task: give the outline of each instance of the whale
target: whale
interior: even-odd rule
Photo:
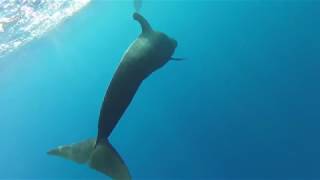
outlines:
[[[110,135],[116,126],[132,100],[142,82],[154,72],[162,67],[171,60],[183,60],[180,58],[176,58],[172,57],[178,44],[176,40],[161,32],[153,30],[153,29],[149,23],[142,15],[137,12],[133,13],[133,19],[137,21],[141,27],[141,33],[125,52],[121,59],[120,63],[117,68],[107,89],[100,111],[98,123],[98,132],[96,138],[89,138],[78,143],[59,146],[48,151],[48,154],[61,157],[75,162],[81,164],[86,164],[91,168],[106,175],[114,179],[124,180],[131,179],[131,175],[127,166],[120,155],[109,141]]]

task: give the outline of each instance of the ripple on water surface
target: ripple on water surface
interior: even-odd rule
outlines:
[[[0,58],[5,55],[13,51],[36,38],[40,37],[61,22],[86,6],[91,0],[0,0]]]

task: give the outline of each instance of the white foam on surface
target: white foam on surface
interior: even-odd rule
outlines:
[[[80,10],[88,4],[92,0],[0,0],[0,58],[24,45],[29,42],[36,38],[40,37],[44,34],[49,31],[57,25]]]

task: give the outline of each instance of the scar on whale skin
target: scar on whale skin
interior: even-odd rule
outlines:
[[[92,168],[114,179],[132,179],[128,168],[117,151],[113,148],[108,139],[111,133],[119,121],[132,100],[134,96],[144,79],[163,66],[172,59],[172,56],[177,46],[177,41],[169,37],[162,32],[154,31],[148,21],[141,15],[137,13],[134,13],[133,18],[140,24],[142,32],[134,42],[129,47],[125,53],[110,83],[104,98],[100,112],[98,127],[98,134],[96,139],[94,138],[83,141],[79,143],[68,145],[58,147],[49,151],[48,154],[58,156],[83,164],[87,164]]]

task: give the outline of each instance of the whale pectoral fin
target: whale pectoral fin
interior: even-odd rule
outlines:
[[[184,58],[175,58],[171,57],[170,60],[177,61],[182,61],[187,59]]]
[[[107,143],[98,143],[96,147],[91,156],[89,162],[89,166],[94,169],[111,177],[114,179],[121,180],[129,180],[131,179],[129,171],[126,165],[120,156],[112,146],[111,144]]]
[[[60,146],[47,152],[49,153],[47,154],[61,157],[81,164],[88,164],[90,168],[100,172],[117,180],[129,180],[131,179],[129,171],[127,167],[120,156],[116,151],[110,144],[106,142],[96,144],[96,139],[89,139],[79,143],[68,145]]]

